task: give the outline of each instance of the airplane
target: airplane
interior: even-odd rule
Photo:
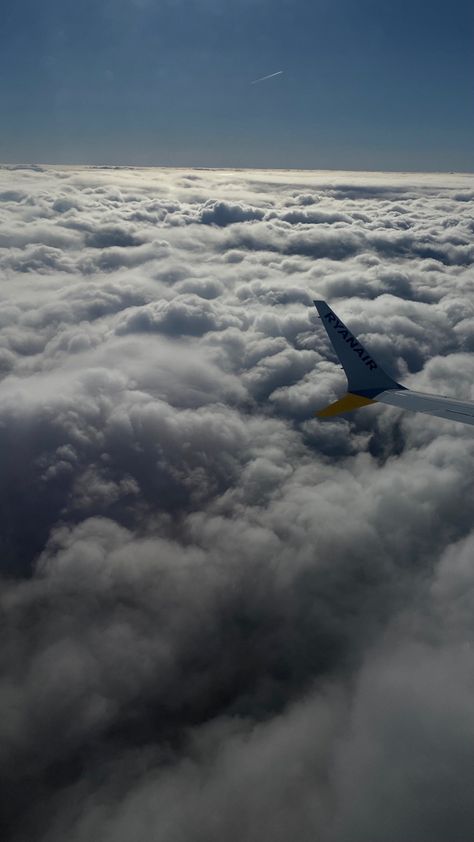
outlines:
[[[358,340],[347,328],[324,300],[313,300],[336,354],[345,372],[348,382],[347,393],[340,399],[315,413],[318,418],[329,418],[378,402],[404,409],[428,414],[445,419],[474,425],[474,403],[455,400],[451,398],[413,391],[392,379],[379,365]]]

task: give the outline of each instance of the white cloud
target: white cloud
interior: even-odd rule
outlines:
[[[472,176],[182,170],[0,168],[0,449],[0,518],[4,582],[0,759],[5,784],[5,838],[54,842],[59,839],[218,840],[289,839],[339,842],[446,839],[448,827],[471,829],[471,793],[462,784],[472,748],[471,685],[467,675],[472,632],[470,605],[474,447],[471,428],[381,407],[362,410],[349,421],[316,422],[312,413],[344,388],[344,380],[317,320],[311,298],[325,296],[390,371],[417,388],[473,399]]]

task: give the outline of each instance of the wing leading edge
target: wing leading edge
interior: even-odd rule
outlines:
[[[313,301],[319,314],[335,352],[346,374],[348,385],[348,393],[336,402],[315,413],[317,417],[323,418],[332,417],[368,405],[379,402],[404,409],[428,414],[449,420],[455,420],[462,423],[474,425],[474,403],[460,401],[445,397],[427,394],[410,390],[393,380],[376,362],[357,339],[324,301]]]

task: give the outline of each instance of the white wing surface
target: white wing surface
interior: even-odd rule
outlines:
[[[474,425],[474,403],[460,401],[445,397],[432,395],[405,389],[382,392],[376,397],[376,401],[404,409],[428,414],[449,420],[453,420]]]

